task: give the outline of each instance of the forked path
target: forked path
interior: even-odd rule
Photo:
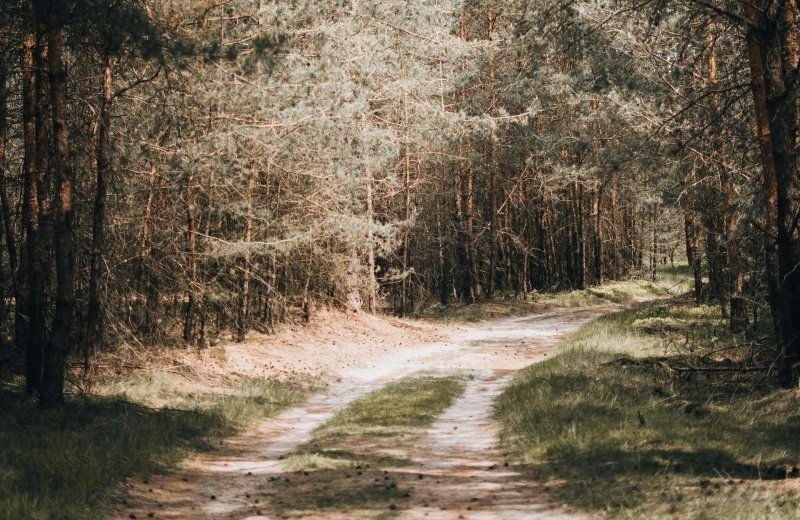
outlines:
[[[547,357],[558,341],[609,308],[588,309],[565,309],[482,324],[452,336],[447,342],[411,347],[374,358],[360,367],[343,371],[340,380],[302,405],[266,421],[253,430],[225,442],[221,449],[189,459],[180,470],[145,483],[130,485],[128,501],[114,511],[119,518],[185,518],[189,519],[302,518],[366,518],[386,515],[403,518],[454,519],[458,518],[549,519],[576,518],[568,512],[549,502],[537,483],[509,467],[497,446],[497,433],[492,424],[492,404],[516,370]],[[445,375],[458,374],[469,376],[464,394],[412,445],[412,464],[388,471],[376,466],[350,471],[287,472],[281,460],[311,439],[311,432],[350,402],[394,380],[421,371]],[[409,489],[408,496],[387,506],[364,499],[373,483],[389,478],[400,489]],[[340,501],[336,508],[320,507],[319,490],[335,494]],[[336,490],[336,481],[363,479],[363,486],[354,491],[350,480],[348,491]],[[351,507],[343,496],[352,493]]]

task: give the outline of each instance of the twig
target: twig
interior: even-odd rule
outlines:
[[[750,372],[767,370],[771,367],[764,366],[744,367],[676,367],[668,365],[670,369],[680,372]]]

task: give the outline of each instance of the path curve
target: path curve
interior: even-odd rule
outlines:
[[[612,308],[597,308],[567,309],[479,324],[455,335],[446,342],[423,345],[381,355],[358,367],[342,371],[340,380],[302,405],[263,422],[250,431],[226,441],[218,450],[193,457],[171,474],[128,485],[126,502],[117,506],[110,516],[124,518],[201,519],[236,519],[275,518],[279,511],[274,507],[286,493],[302,492],[303,486],[287,487],[281,459],[308,441],[312,431],[352,401],[397,379],[421,371],[444,375],[459,374],[470,376],[464,394],[439,418],[414,447],[412,465],[394,470],[393,478],[402,480],[412,491],[410,499],[393,508],[391,517],[440,519],[483,518],[559,520],[578,517],[550,503],[537,484],[508,466],[496,444],[497,435],[491,419],[493,402],[516,370],[546,358],[560,339]],[[280,516],[294,518],[354,518],[380,516],[388,511],[354,507],[345,511],[281,510]]]

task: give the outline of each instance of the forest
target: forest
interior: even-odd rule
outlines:
[[[209,351],[221,345],[277,335],[287,324],[302,330],[330,311],[408,320],[491,303],[514,305],[570,292],[599,291],[635,280],[664,284],[670,272],[684,271],[689,302],[717,312],[725,334],[748,347],[732,366],[690,366],[682,370],[760,374],[772,389],[797,389],[800,382],[800,176],[798,172],[798,93],[800,89],[800,3],[777,0],[380,0],[4,0],[0,7],[0,382],[45,411],[62,409],[117,351]],[[750,383],[733,380],[745,394]]]

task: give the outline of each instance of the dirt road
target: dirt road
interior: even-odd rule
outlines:
[[[128,501],[114,512],[120,518],[142,518],[231,519],[258,518],[412,518],[455,519],[459,518],[546,519],[577,518],[572,514],[548,502],[540,484],[509,467],[496,445],[496,432],[491,421],[492,403],[516,370],[546,358],[558,341],[609,308],[562,310],[480,324],[455,334],[446,342],[412,346],[399,351],[386,353],[340,373],[340,380],[299,407],[290,410],[225,443],[220,449],[190,459],[177,472],[130,487]],[[401,467],[383,468],[379,464],[345,470],[287,471],[282,459],[311,439],[311,432],[352,401],[371,392],[396,379],[421,371],[443,375],[460,374],[468,376],[465,393],[410,447],[411,463]],[[406,493],[398,500],[370,500],[371,488],[385,481]],[[325,507],[324,496],[335,496],[336,507]]]

